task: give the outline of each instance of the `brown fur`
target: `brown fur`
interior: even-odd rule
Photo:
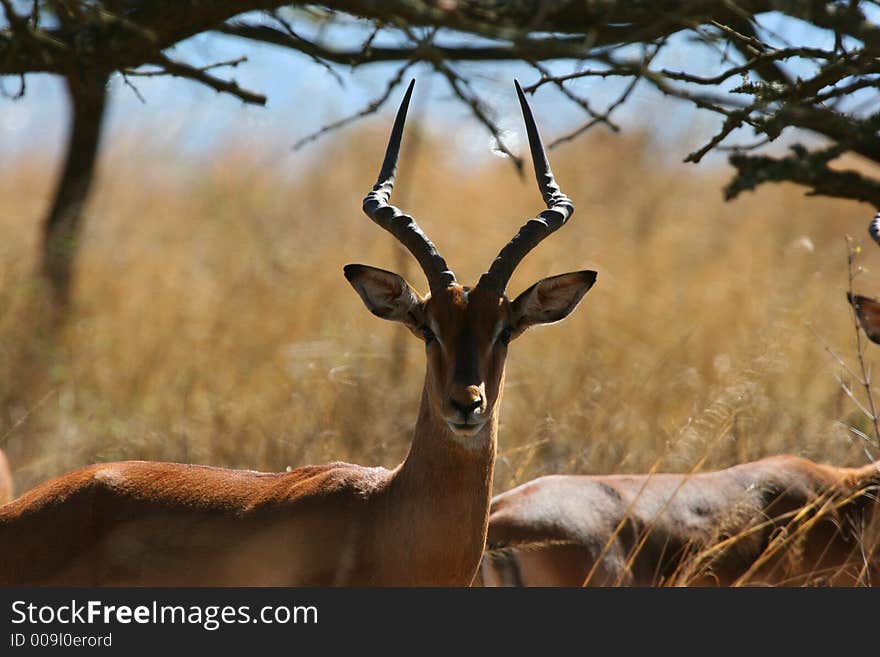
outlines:
[[[859,468],[835,468],[792,456],[776,456],[714,472],[687,475],[675,474],[542,477],[498,496],[492,502],[487,552],[481,568],[482,582],[490,584],[502,582],[544,586],[689,584],[694,585],[796,585],[824,583],[838,585],[870,584],[878,579],[877,495],[880,484],[880,463]],[[505,557],[494,557],[499,548]]]
[[[2,449],[0,449],[0,506],[14,499],[14,489],[12,473],[7,459]]]
[[[861,326],[870,340],[876,343],[880,343],[880,302],[871,298],[859,295],[853,295],[848,293],[847,298],[854,309]]]

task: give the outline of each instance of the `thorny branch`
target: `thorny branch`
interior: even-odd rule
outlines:
[[[242,88],[233,80],[223,80],[208,73],[210,71],[219,67],[235,67],[246,61],[244,57],[229,61],[216,63],[201,67],[195,67],[185,63],[175,61],[161,53],[156,56],[155,61],[148,62],[158,67],[156,71],[124,71],[128,75],[139,75],[144,76],[167,75],[194,80],[219,92],[224,92],[240,98],[243,102],[252,104],[265,105],[267,99],[264,95]]]
[[[324,126],[318,130],[303,137],[294,144],[293,149],[297,150],[327,133],[346,125],[375,112],[388,100],[394,90],[402,82],[407,70],[412,66],[413,62],[407,62],[397,70],[393,77],[389,80],[383,92],[356,112]]]

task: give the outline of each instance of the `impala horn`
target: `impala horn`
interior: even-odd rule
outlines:
[[[372,190],[363,200],[363,210],[374,222],[389,232],[409,250],[419,263],[426,276],[431,292],[443,289],[457,282],[454,273],[448,269],[447,264],[434,245],[411,216],[404,213],[398,208],[388,203],[393,190],[397,168],[397,163],[406,116],[415,81],[412,80],[403,98],[394,123],[381,170],[377,181]]]
[[[566,223],[574,211],[573,203],[560,189],[553,175],[530,107],[519,82],[514,80],[521,106],[538,186],[548,209],[541,212],[537,217],[529,219],[493,261],[488,271],[480,279],[478,286],[489,286],[502,295],[513,272],[521,260],[546,237]]]

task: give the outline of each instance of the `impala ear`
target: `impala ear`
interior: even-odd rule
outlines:
[[[392,272],[369,266],[357,264],[349,264],[344,267],[344,275],[359,295],[368,309],[375,315],[381,318],[402,323],[415,332],[423,323],[423,298],[400,276]]]
[[[597,275],[595,271],[579,271],[545,278],[536,283],[518,296],[512,303],[514,337],[532,325],[552,323],[562,320],[571,313],[594,283]]]
[[[848,293],[847,298],[853,308],[860,323],[868,338],[874,342],[880,344],[880,302],[870,298],[859,295],[853,295]]]

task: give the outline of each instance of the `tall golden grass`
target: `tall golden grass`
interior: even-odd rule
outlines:
[[[112,144],[104,154],[85,225],[71,320],[60,337],[50,341],[35,328],[32,283],[40,219],[50,199],[53,166],[37,157],[7,165],[0,175],[0,446],[7,450],[20,491],[54,475],[91,462],[125,459],[172,460],[271,470],[334,459],[392,466],[405,455],[421,388],[423,358],[418,340],[408,340],[404,367],[392,361],[392,342],[400,328],[371,317],[341,275],[344,263],[361,262],[394,269],[396,243],[359,212],[360,200],[375,179],[385,136],[366,130],[338,136],[310,154],[267,159],[258,145],[227,145],[208,158],[187,161],[147,143]],[[514,294],[541,277],[575,269],[596,268],[599,280],[578,310],[561,325],[532,330],[511,346],[504,394],[496,490],[551,472],[641,472],[660,461],[663,470],[687,471],[702,458],[709,469],[786,451],[841,465],[865,463],[867,444],[846,427],[871,433],[870,424],[841,389],[837,376],[847,376],[825,348],[852,362],[855,354],[852,316],[846,301],[846,233],[863,237],[870,210],[848,202],[804,198],[801,189],[768,186],[733,203],[723,203],[720,190],[728,172],[669,164],[663,149],[646,138],[595,135],[554,151],[553,169],[578,208],[571,222],[523,261],[509,287]],[[428,138],[416,161],[404,156],[398,190],[463,282],[473,283],[522,222],[541,207],[533,180],[519,181],[504,160],[469,166],[444,141]],[[868,271],[857,279],[860,292],[880,292],[880,277]],[[860,261],[870,271],[880,262],[880,251],[867,245]],[[406,277],[423,290],[422,276],[411,263]],[[880,349],[866,355],[876,363]]]

